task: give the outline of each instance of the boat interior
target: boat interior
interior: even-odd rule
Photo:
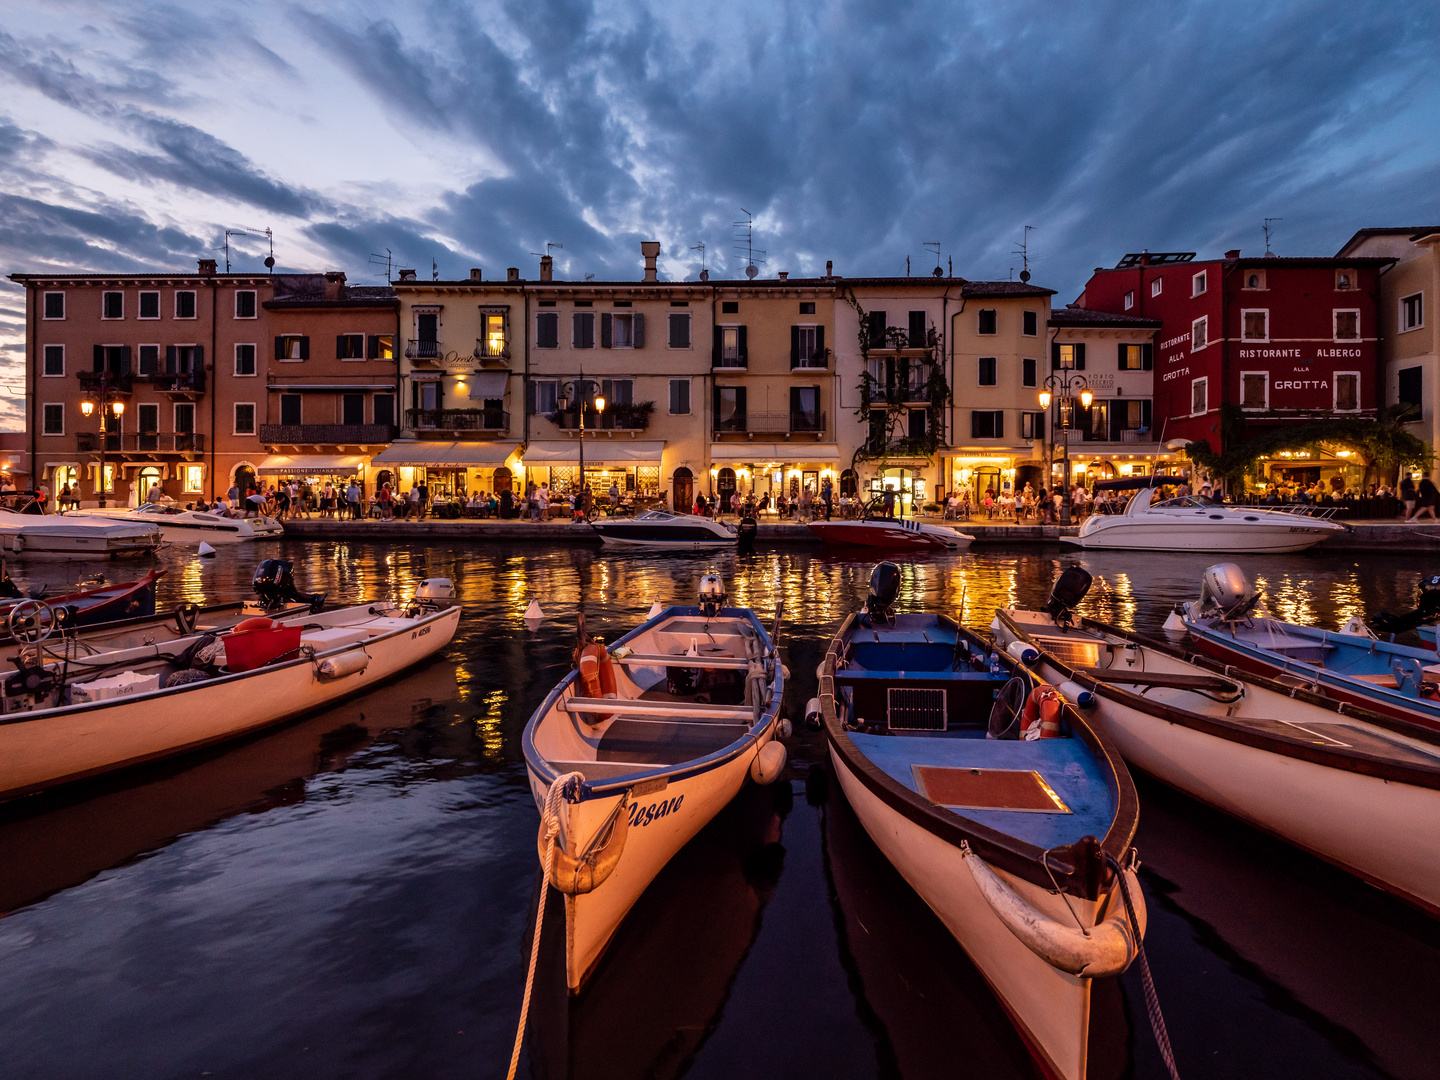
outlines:
[[[1338,674],[1397,689],[1404,674],[1419,675],[1425,683],[1440,684],[1440,659],[1432,652],[1383,641],[1297,626],[1272,619],[1256,618],[1214,629],[1235,641]]]
[[[770,641],[752,613],[729,608],[708,619],[694,608],[669,608],[626,637],[609,651],[615,697],[586,696],[579,672],[567,678],[547,711],[533,727],[534,748],[558,773],[579,772],[592,783],[640,773],[661,772],[722,751],[747,737],[760,721],[776,711],[777,660],[767,652]]]

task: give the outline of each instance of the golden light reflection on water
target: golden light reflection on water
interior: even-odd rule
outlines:
[[[492,760],[501,759],[504,740],[504,707],[508,700],[508,696],[505,690],[492,690],[485,694],[481,705],[485,711],[474,719],[476,732],[482,743],[485,757]]]

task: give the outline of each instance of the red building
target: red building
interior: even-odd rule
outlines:
[[[1208,440],[1214,450],[1221,451],[1220,412],[1222,405],[1238,405],[1251,425],[1293,424],[1324,415],[1374,416],[1381,401],[1377,313],[1380,273],[1394,261],[1380,258],[1242,258],[1236,249],[1218,260],[1196,261],[1194,253],[1129,253],[1112,269],[1097,269],[1078,300],[1082,307],[1162,320],[1154,355],[1154,420],[1159,442]]]

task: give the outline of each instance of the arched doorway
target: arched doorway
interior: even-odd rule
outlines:
[[[689,513],[693,506],[694,494],[694,481],[693,474],[689,468],[683,466],[676,469],[672,477],[673,491],[672,507],[676,513]]]
[[[513,475],[508,467],[502,466],[495,469],[493,475],[493,490],[497,495],[502,492],[513,490]]]
[[[391,470],[385,469],[377,473],[375,485],[375,490],[378,491],[387,484],[390,484],[393,492],[395,487]]]
[[[841,497],[855,497],[858,490],[858,477],[855,469],[846,469],[841,473],[839,489]]]
[[[234,485],[238,490],[242,504],[248,493],[253,490],[259,490],[255,471],[252,466],[242,464],[235,469],[234,478]]]
[[[716,489],[719,510],[723,513],[730,509],[730,500],[737,487],[736,473],[732,468],[724,467],[719,470],[716,483]]]
[[[135,483],[132,488],[132,502],[137,506],[144,502],[148,501],[149,492],[153,486],[160,486],[163,493],[163,486],[161,470],[158,466],[147,466],[140,469],[137,475]]]

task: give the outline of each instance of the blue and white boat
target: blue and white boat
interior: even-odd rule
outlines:
[[[590,522],[591,526],[605,544],[636,547],[699,550],[737,547],[741,538],[736,528],[714,519],[688,514],[678,514],[663,510],[648,510],[631,518],[615,517]]]
[[[1066,702],[1067,687],[1046,687],[1020,662],[942,615],[893,613],[900,570],[884,562],[876,568],[865,610],[848,618],[832,641],[821,669],[819,708],[838,782],[867,833],[922,899],[936,912],[988,981],[1046,1076],[1075,1080],[1086,1077],[1091,1033],[1091,983],[1123,972],[1138,953],[1146,922],[1132,842],[1138,819],[1138,797],[1118,751]]]
[[[1183,606],[1183,623],[1202,652],[1245,671],[1312,690],[1395,719],[1440,730],[1440,659],[1434,651],[1378,639],[1360,624],[1353,633],[1324,630],[1251,614],[1260,598],[1238,564],[1226,563],[1209,567],[1203,575],[1201,598]]]

